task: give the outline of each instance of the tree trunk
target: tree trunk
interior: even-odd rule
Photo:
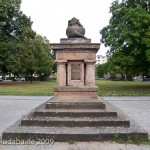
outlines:
[[[31,72],[30,76],[31,74],[31,85],[33,82],[33,72]]]

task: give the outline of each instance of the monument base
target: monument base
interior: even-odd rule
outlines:
[[[148,133],[139,126],[132,120],[126,116],[119,110],[110,104],[103,100],[103,98],[97,98],[94,102],[92,98],[92,100],[76,102],[66,102],[68,101],[59,102],[59,97],[54,97],[46,103],[40,106],[34,110],[28,115],[24,117],[11,126],[3,132],[2,136],[2,140],[19,140],[24,141],[34,141],[46,140],[44,141],[51,140],[58,142],[79,141],[110,141],[108,140],[114,141],[116,137],[121,140],[129,140],[144,141],[148,141]]]
[[[61,87],[57,86],[54,88],[55,96],[71,96],[69,97],[73,98],[73,96],[78,97],[76,96],[81,97],[82,100],[85,96],[86,97],[89,99],[93,98],[97,98],[97,94],[98,88],[97,86],[67,86]]]

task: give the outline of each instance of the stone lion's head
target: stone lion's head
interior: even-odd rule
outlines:
[[[80,22],[77,18],[73,17],[72,19],[68,21],[68,27],[77,26],[83,27]]]

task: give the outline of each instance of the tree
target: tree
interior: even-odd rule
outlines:
[[[108,63],[104,63],[106,64],[99,64],[96,68],[96,73],[98,78],[104,78],[104,74],[108,74]]]
[[[31,40],[26,43],[28,43],[28,47],[25,43],[26,47],[24,47],[22,46],[19,50],[16,56],[16,59],[19,58],[21,63],[22,71],[21,69],[20,73],[25,74],[26,74],[27,79],[29,76],[32,84],[33,78],[33,74],[35,73],[41,76],[42,75],[45,79],[46,80],[48,78],[52,71],[52,67],[54,62],[54,60],[50,54],[49,52],[50,50],[50,44],[46,37],[43,37],[39,35],[36,35],[34,39],[29,39]],[[20,49],[23,48],[24,50]]]
[[[1,4],[0,5],[0,18],[1,16],[0,25],[0,69],[3,73],[7,72],[11,72],[12,73],[17,74],[21,72],[23,68],[22,65],[22,61],[23,55],[27,55],[24,53],[29,53],[27,48],[29,44],[29,41],[34,38],[36,33],[31,29],[32,22],[31,22],[30,18],[29,18],[20,11],[20,8],[21,0],[3,0]],[[32,56],[30,55],[29,55],[30,57]]]
[[[112,13],[112,17],[110,18],[109,25],[103,28],[100,32],[102,36],[101,38],[101,42],[105,44],[106,47],[107,45],[110,49],[107,53],[110,63],[112,63],[112,66],[116,66],[120,67],[122,71],[126,74],[141,74],[146,75],[150,74],[150,1],[148,0],[123,0],[120,4],[118,0],[117,0],[112,3],[112,5],[110,8],[110,12]]]
[[[52,68],[54,63],[54,60],[51,54],[50,53],[50,44],[48,40],[47,41],[46,37],[43,37],[39,35],[37,35],[33,41],[34,52],[33,50],[34,55],[36,70],[33,71],[37,72],[41,77],[41,75],[45,78],[42,80],[46,80],[52,72]]]
[[[53,63],[53,58],[51,54],[49,53],[50,49],[50,44],[48,40],[46,38],[36,34],[31,28],[32,24],[32,23],[29,17],[28,17],[20,11],[20,8],[21,0],[4,0],[0,5],[0,18],[1,16],[0,25],[0,69],[3,73],[7,73],[10,72],[16,75],[26,74],[28,76],[27,77],[31,76],[31,83],[33,80],[33,73],[37,73],[40,75],[42,74],[46,79],[52,71]]]

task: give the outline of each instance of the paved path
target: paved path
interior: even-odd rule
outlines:
[[[118,107],[119,108],[127,115],[131,118],[132,118],[138,123],[145,129],[147,130],[150,135],[150,97],[104,97],[104,99],[108,101],[112,104]]]
[[[0,135],[1,137],[3,131],[9,126],[11,125],[23,116],[30,112],[34,108],[50,99],[52,97],[46,96],[0,96]],[[121,144],[106,142],[78,142],[74,144],[71,145],[67,143],[60,143],[58,142],[53,145],[4,145],[0,145],[0,150],[28,150],[26,149],[33,150],[85,150],[109,150],[107,149],[114,150],[150,150],[150,146],[138,145],[125,144]],[[138,123],[145,129],[147,130],[150,135],[150,97],[105,97],[103,98],[119,108],[130,117],[132,118]]]

